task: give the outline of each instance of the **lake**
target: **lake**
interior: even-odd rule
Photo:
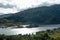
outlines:
[[[33,33],[34,34],[39,31],[44,31],[48,29],[52,29],[60,27],[60,24],[56,24],[58,25],[44,25],[41,27],[29,28],[0,28],[0,34],[10,35],[14,35],[23,34],[21,35],[28,34],[32,34]]]

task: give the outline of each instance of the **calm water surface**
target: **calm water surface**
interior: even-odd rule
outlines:
[[[34,33],[34,34],[39,31],[43,31],[49,29],[57,28],[60,27],[60,23],[59,25],[46,25],[42,27],[30,28],[0,28],[0,34],[11,35],[15,35],[22,34],[22,35],[26,34],[30,34]]]

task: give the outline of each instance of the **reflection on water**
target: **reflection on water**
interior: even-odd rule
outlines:
[[[40,31],[48,29],[52,29],[57,27],[39,27],[37,28],[16,28],[12,29],[6,28],[8,29],[3,28],[5,29],[0,28],[0,34],[12,35],[21,34],[29,34],[30,32],[30,34]]]
[[[24,34],[30,34],[34,33],[35,35],[36,32],[45,30],[50,29],[56,28],[60,26],[60,25],[58,26],[49,27],[52,25],[45,27],[43,27],[31,28],[12,28],[14,29],[8,28],[0,28],[0,34],[11,35]]]

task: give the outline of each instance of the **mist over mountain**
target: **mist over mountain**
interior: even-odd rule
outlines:
[[[0,23],[9,22],[13,23],[14,22],[19,22],[26,23],[24,22],[28,23],[32,23],[45,24],[60,24],[60,4],[56,4],[56,5],[49,6],[45,6],[33,8],[22,11],[14,14],[12,14],[9,16],[5,15],[8,17],[4,17],[0,18]],[[8,15],[9,15],[9,14],[8,13]]]

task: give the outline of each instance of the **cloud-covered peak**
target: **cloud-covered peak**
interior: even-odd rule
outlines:
[[[39,6],[48,6],[56,4],[60,4],[60,0],[0,0],[0,13],[14,13],[20,11],[24,9],[26,9]]]

